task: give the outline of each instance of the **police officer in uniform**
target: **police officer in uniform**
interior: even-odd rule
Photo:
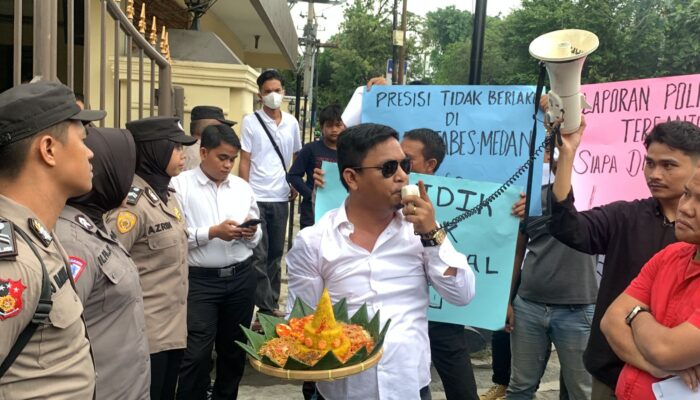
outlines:
[[[192,108],[191,113],[190,134],[198,141],[193,145],[185,148],[185,154],[186,158],[184,170],[190,170],[198,167],[202,161],[200,155],[200,144],[202,133],[207,126],[224,124],[233,127],[236,123],[235,121],[227,120],[224,115],[223,111],[220,107],[201,105]]]
[[[91,189],[91,152],[83,142],[86,134],[83,123],[104,118],[103,111],[81,111],[71,90],[60,83],[39,82],[17,86],[0,94],[0,363],[0,399],[93,399],[95,383],[95,373],[84,323],[81,318],[83,308],[70,279],[65,251],[51,232],[67,199],[84,194]]]
[[[135,145],[131,133],[125,130],[106,128],[88,128],[88,136],[85,142],[93,153],[93,189],[88,193],[76,198],[69,199],[58,220],[56,232],[68,254],[77,291],[85,309],[85,319],[94,357],[97,376],[96,386],[97,400],[149,400],[150,374],[150,359],[145,323],[143,302],[138,270],[127,251],[104,225],[103,214],[112,209],[119,207],[126,196],[133,180],[136,163]]]
[[[151,362],[151,396],[153,400],[174,398],[178,372],[187,342],[186,305],[188,292],[187,237],[185,221],[181,208],[169,186],[171,177],[178,175],[184,167],[183,147],[193,144],[196,140],[185,133],[178,119],[170,117],[151,117],[127,123],[126,127],[133,134],[137,150],[137,164],[136,173],[125,205],[110,212],[106,220],[108,227],[116,232],[117,238],[130,253],[138,269],[142,288]]]

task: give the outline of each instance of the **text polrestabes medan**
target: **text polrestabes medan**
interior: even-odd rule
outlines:
[[[442,90],[438,93],[427,91],[397,91],[379,92],[376,96],[376,108],[420,108],[429,107],[433,105],[448,106],[464,106],[469,105],[473,106],[486,105],[518,105],[533,104],[535,92],[525,92],[517,90]]]
[[[446,146],[446,151],[447,155],[481,155],[511,157],[518,157],[528,154],[530,143],[530,132],[526,132],[502,129],[486,130],[471,130],[449,129],[444,130],[440,129],[436,129],[437,133],[442,136]]]

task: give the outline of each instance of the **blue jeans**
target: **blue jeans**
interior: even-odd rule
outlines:
[[[594,305],[550,305],[528,301],[516,295],[513,305],[515,320],[515,326],[511,335],[511,345],[512,357],[511,378],[507,391],[506,399],[532,399],[545,369],[551,344],[554,343],[561,365],[561,374],[565,383],[569,398],[573,400],[589,400],[591,395],[591,377],[584,367],[582,356],[587,343],[594,311]]]

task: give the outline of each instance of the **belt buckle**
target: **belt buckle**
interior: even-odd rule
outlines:
[[[232,267],[223,268],[219,270],[219,277],[229,277],[234,275],[235,271],[235,267],[234,266],[230,266]]]

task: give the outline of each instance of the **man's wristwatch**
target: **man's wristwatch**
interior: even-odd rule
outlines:
[[[628,326],[631,326],[631,324],[633,320],[639,313],[644,312],[649,312],[649,310],[641,306],[638,305],[632,308],[632,309],[627,316],[626,315],[625,321]]]
[[[441,245],[444,241],[447,234],[443,228],[438,227],[438,228],[425,234],[420,234],[421,242],[424,247],[432,247]]]

